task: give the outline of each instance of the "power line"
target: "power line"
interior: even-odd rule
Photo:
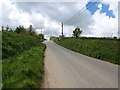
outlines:
[[[81,15],[78,13],[81,13],[86,7],[85,5],[84,7],[71,17],[67,20],[63,23],[65,23],[69,21],[71,19],[77,15]],[[88,7],[91,3],[91,2],[87,5]]]
[[[83,13],[86,9],[86,6],[84,6],[84,7],[72,16],[68,19],[63,22],[66,23],[74,17],[81,14],[82,11]],[[97,2],[92,3],[91,1],[87,6],[89,8],[93,5],[97,3]],[[98,0],[98,1],[99,1],[100,0]]]
[[[76,13],[71,17],[68,19],[64,21],[64,24],[68,22],[70,20],[77,15],[80,15],[82,11],[83,13],[86,9],[86,7],[89,8],[93,5],[97,3],[97,2],[92,3],[91,1],[90,3],[89,3]],[[62,23],[62,36],[63,34],[63,21]],[[99,1],[100,0],[98,0],[98,1]]]
[[[81,12],[85,7],[84,7],[75,14],[68,19],[67,20],[66,19],[64,23],[68,22],[69,20]]]

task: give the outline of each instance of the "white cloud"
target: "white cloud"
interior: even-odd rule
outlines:
[[[103,3],[111,5],[110,6],[109,10],[113,10],[113,14],[115,15],[115,18],[109,18],[108,15],[107,17],[105,13],[100,13],[101,8],[102,10],[102,5],[99,4],[98,6],[100,9],[95,12],[94,16],[93,14],[94,23],[95,21],[94,25],[89,25],[89,29],[86,34],[87,35],[82,35],[85,36],[90,36],[105,37],[118,36],[118,0],[115,1],[101,0],[102,2]]]
[[[9,25],[11,27],[15,27],[19,25],[23,25],[28,27],[31,23],[32,24],[29,19],[30,15],[27,13],[23,13],[23,12],[18,10],[14,4],[8,0],[3,0],[5,1],[2,1],[1,5],[2,3],[2,10],[1,8],[2,12],[1,14],[2,22],[1,24],[0,22],[0,26],[3,25],[4,26]]]
[[[108,4],[110,5],[109,10],[113,10],[113,15],[114,13],[117,17],[118,13],[118,3],[120,0],[101,0],[103,3]]]
[[[101,11],[102,7],[102,4],[98,4],[98,7]]]
[[[104,37],[108,36],[106,37],[111,37],[111,35],[116,36],[118,36],[118,25],[117,18],[109,18],[109,17],[105,15],[105,12],[104,14],[100,14],[100,10],[99,10],[96,12],[95,13],[93,16],[93,17],[95,21],[95,25],[90,27],[91,28],[91,32],[92,34],[100,37],[104,36]]]
[[[2,25],[9,25],[12,27],[18,26],[19,25],[23,25],[27,28],[30,24],[34,25],[32,26],[38,30],[35,30],[39,33],[41,33],[41,27],[43,28],[43,32],[46,36],[47,38],[52,35],[53,35],[57,36],[61,34],[61,24],[62,20],[63,22],[68,19],[81,9],[87,4],[88,0],[80,2],[66,2],[58,3],[52,2],[54,3],[34,2],[24,2],[18,3],[20,2],[13,3],[9,0],[2,0],[2,7],[0,7],[2,10],[2,14],[0,14],[0,17],[4,18],[2,23],[0,23],[0,27]],[[100,13],[99,9],[93,16],[86,10],[73,18],[69,22],[65,23],[64,30],[64,34],[67,36],[71,36],[72,34],[73,29],[78,26],[83,30],[83,36],[109,36],[113,33],[116,37],[118,31],[117,28],[118,28],[117,24],[118,14],[118,0],[112,1],[107,0],[103,0],[101,1],[110,5],[110,10],[112,10],[116,17],[114,20],[114,18],[110,18],[110,19],[104,14],[100,14]],[[102,6],[100,5],[97,7],[101,8]],[[17,20],[19,21],[15,21],[15,19]]]

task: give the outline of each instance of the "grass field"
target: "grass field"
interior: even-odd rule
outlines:
[[[2,59],[2,86],[3,90],[7,88],[39,88],[41,84],[42,79],[44,74],[44,56],[45,44],[41,43],[39,39],[35,36],[34,36],[19,34],[11,32],[5,32],[7,31],[3,32],[3,41],[2,46],[3,54],[4,59]]]
[[[116,64],[120,64],[119,58],[119,54],[118,54],[120,51],[119,46],[118,42],[119,44],[119,40],[115,39],[108,39],[92,38],[77,38],[79,39],[73,38],[65,38],[64,40],[58,41],[56,43],[62,46],[72,50],[79,53],[84,54],[88,56],[100,59],[106,61]]]

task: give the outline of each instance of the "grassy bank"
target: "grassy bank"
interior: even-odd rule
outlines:
[[[3,89],[10,88],[38,88],[40,87],[40,83],[43,77],[44,73],[44,61],[43,63],[44,56],[45,44],[41,43],[39,38],[36,36],[22,34],[18,34],[14,32],[3,31],[2,34],[2,68],[2,82],[3,86],[2,87]]]
[[[30,50],[26,51],[25,51],[17,56],[9,58],[3,61],[3,69],[2,67],[3,71],[2,73],[3,79],[3,88],[39,88],[40,86],[40,79],[41,81],[44,73],[44,64],[43,62],[45,46],[44,44],[38,44],[40,45],[31,48]]]
[[[2,58],[4,59],[10,57],[12,57],[19,54],[20,53],[31,48],[32,47],[36,45],[40,42],[39,38],[37,36],[33,36],[21,34],[13,33],[14,32],[3,31],[2,34]]]
[[[77,38],[79,39],[73,38],[64,38],[66,39],[56,42],[56,43],[62,46],[72,50],[79,53],[84,54],[88,56],[100,59],[106,61],[116,64],[120,64],[119,60],[119,56],[118,54],[120,51],[120,49],[118,49],[118,42],[120,42],[116,39],[105,39],[89,38]]]

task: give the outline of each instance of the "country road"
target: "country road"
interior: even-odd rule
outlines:
[[[51,41],[46,41],[45,43],[47,46],[45,53],[45,78],[43,87],[46,88],[118,88],[118,66],[110,63],[95,59],[81,54],[79,54],[64,48],[56,44]]]

